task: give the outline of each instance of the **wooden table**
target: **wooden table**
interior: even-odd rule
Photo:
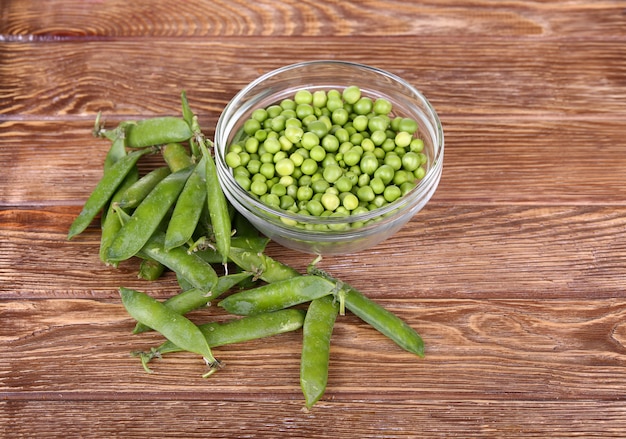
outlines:
[[[492,2],[439,0],[418,3],[392,1],[190,0],[182,2],[135,0],[6,0],[0,6],[0,341],[0,437],[388,437],[625,437],[626,426],[626,4],[622,1],[544,1]],[[333,333],[329,382],[325,397],[306,413],[299,385],[300,332],[219,349],[226,367],[208,380],[200,378],[205,366],[190,354],[174,354],[152,364],[155,373],[148,375],[129,353],[161,341],[158,335],[131,336],[133,322],[120,304],[118,286],[136,288],[162,299],[179,291],[172,273],[153,283],[137,280],[135,260],[113,269],[98,260],[99,229],[96,223],[76,239],[66,241],[67,229],[100,176],[108,143],[90,136],[95,117],[100,110],[109,126],[126,119],[179,114],[179,93],[185,89],[204,129],[211,135],[221,111],[238,90],[261,74],[290,63],[318,59],[348,60],[383,68],[408,80],[426,95],[440,114],[446,135],[445,167],[440,187],[427,207],[394,237],[372,249],[348,256],[324,258],[323,267],[408,321],[423,337],[427,347],[423,361],[405,352],[350,314],[339,320]],[[268,254],[303,271],[312,257],[271,244]],[[189,316],[199,323],[221,315],[215,306]]]

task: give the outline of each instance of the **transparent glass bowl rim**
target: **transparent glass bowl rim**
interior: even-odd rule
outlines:
[[[220,133],[227,129],[226,125],[230,118],[238,114],[239,109],[232,109],[239,105],[241,98],[273,77],[292,70],[328,65],[364,70],[387,78],[410,90],[414,97],[421,102],[429,124],[434,122],[433,131],[435,135],[432,139],[435,155],[424,178],[419,181],[415,188],[392,202],[373,210],[361,213],[342,216],[326,217],[299,214],[284,210],[274,208],[255,198],[237,183],[225,162],[224,154],[229,145],[225,144],[217,144],[220,153],[217,153],[218,171],[229,188],[236,194],[238,199],[250,204],[258,211],[270,216],[284,218],[288,220],[306,224],[324,224],[329,225],[362,222],[388,215],[390,212],[397,211],[405,206],[411,206],[421,198],[422,194],[429,191],[432,185],[437,183],[443,163],[444,139],[442,126],[439,117],[434,108],[422,93],[399,76],[378,68],[358,63],[333,60],[317,60],[292,64],[267,72],[250,83],[236,94],[226,106],[221,114],[216,127],[215,140],[228,139],[230,132]],[[288,227],[284,222],[281,226]]]

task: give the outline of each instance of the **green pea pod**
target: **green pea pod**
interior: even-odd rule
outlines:
[[[194,163],[192,158],[186,148],[181,143],[169,143],[161,148],[162,156],[172,172],[175,172],[193,165]]]
[[[198,142],[205,158],[207,197],[208,208],[217,250],[222,256],[222,263],[227,264],[231,243],[231,234],[232,230],[228,204],[219,182],[215,163],[205,143],[204,139],[200,139]]]
[[[141,148],[166,144],[176,142],[184,142],[190,139],[193,134],[189,125],[181,118],[169,116],[145,119],[128,125],[126,131],[126,146],[130,148]]]
[[[165,248],[168,250],[172,248],[180,246],[188,242],[191,238],[198,224],[202,210],[206,201],[207,192],[206,191],[204,156],[189,177],[177,200],[168,225],[165,240]]]
[[[220,301],[218,305],[234,315],[251,315],[280,310],[303,303],[331,294],[336,287],[335,284],[321,277],[315,276],[301,276],[276,282],[233,294]]]
[[[166,177],[171,174],[169,167],[163,166],[164,167],[159,167],[149,172],[136,181],[133,185],[126,189],[117,202],[120,207],[133,209],[139,205],[143,200],[154,188],[158,183]]]
[[[303,327],[303,342],[300,373],[300,382],[307,408],[312,407],[321,397],[324,393],[327,386],[331,336],[339,308],[333,296],[328,295],[312,301],[308,307]]]
[[[172,311],[157,300],[144,293],[121,287],[120,292],[122,302],[128,313],[136,320],[153,328],[164,336],[170,341],[184,350],[201,355],[212,368],[216,368],[220,364],[213,355],[210,347],[202,331],[192,322],[185,317]]]
[[[229,257],[236,265],[245,271],[252,272],[256,277],[269,283],[290,279],[301,275],[297,270],[270,257],[260,252],[247,248],[231,247]]]
[[[159,226],[178,197],[193,169],[190,167],[173,173],[164,178],[148,195],[135,210],[131,218],[120,230],[109,247],[106,256],[108,261],[122,261],[130,258],[139,252]]]
[[[206,305],[210,301],[220,296],[244,280],[250,277],[250,273],[244,272],[222,276],[219,278],[214,288],[209,292],[194,288],[188,289],[170,298],[163,302],[165,306],[182,315]],[[150,330],[150,328],[140,323],[138,323],[133,331],[136,334]]]
[[[154,259],[184,278],[197,289],[207,292],[212,291],[218,281],[218,276],[212,266],[193,253],[189,253],[184,247],[179,247],[166,251],[164,247],[164,241],[165,235],[161,232],[157,232],[151,236],[138,254],[141,257]]]
[[[138,275],[139,278],[150,281],[153,281],[161,277],[165,269],[164,265],[159,262],[152,259],[143,259],[140,264]]]
[[[420,357],[424,357],[424,344],[420,335],[404,321],[394,314],[376,303],[354,288],[347,284],[332,278],[328,273],[311,265],[308,269],[309,274],[319,276],[337,283],[339,299],[345,303],[345,307],[354,314],[393,341],[402,348]]]
[[[111,243],[118,232],[121,228],[122,224],[118,216],[115,211],[118,205],[118,201],[129,188],[138,181],[138,172],[137,167],[134,167],[125,179],[111,199],[111,202],[107,210],[107,213],[101,227],[101,235],[99,253],[100,259],[106,264],[110,263],[106,258],[106,254]],[[117,263],[111,263],[116,267]]]
[[[215,347],[258,339],[276,335],[297,330],[302,327],[305,317],[305,311],[297,309],[289,309],[273,312],[233,319],[223,323],[210,323],[199,325],[199,329],[201,330],[210,346]],[[167,341],[152,351],[152,354],[159,355],[169,353],[182,351],[182,349],[170,341]]]
[[[117,189],[134,167],[140,157],[153,151],[150,149],[135,151],[123,157],[113,164],[109,170],[105,172],[93,191],[88,198],[83,207],[81,212],[71,225],[68,234],[68,239],[71,239],[85,230],[96,216],[110,200]]]

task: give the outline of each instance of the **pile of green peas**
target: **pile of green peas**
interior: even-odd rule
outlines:
[[[115,130],[103,130],[97,118],[94,134],[112,141],[104,162],[104,173],[68,230],[68,240],[86,231],[97,215],[101,212],[99,256],[103,263],[113,266],[132,258],[140,259],[139,277],[149,281],[157,280],[167,271],[175,273],[180,292],[160,302],[146,293],[123,287],[118,288],[122,304],[136,323],[133,334],[157,330],[167,341],[146,351],[135,351],[147,373],[153,371],[147,366],[150,361],[170,352],[187,351],[200,355],[210,368],[202,377],[210,376],[222,367],[213,354],[213,348],[302,329],[302,347],[300,381],[306,407],[311,408],[323,395],[327,384],[331,337],[335,321],[347,309],[410,353],[423,357],[424,347],[420,335],[402,320],[347,284],[332,277],[312,263],[305,274],[264,254],[268,241],[247,220],[228,205],[218,181],[209,142],[202,133],[182,92],[183,118],[161,117],[121,123]],[[210,322],[198,325],[186,317],[187,313],[205,306],[220,297],[218,306],[235,317],[222,322]],[[164,164],[140,176],[137,162],[144,156],[159,153],[163,156]],[[283,170],[286,161],[273,170],[295,180],[307,158],[297,167],[290,158],[294,170]],[[333,180],[337,196],[343,204],[347,195],[340,196],[343,175]],[[272,178],[264,181],[273,189],[282,184]],[[329,165],[321,175],[330,186],[329,175]],[[263,143],[272,144],[269,131]],[[315,158],[318,150],[314,146],[309,151]],[[298,92],[296,101],[302,101],[304,92]],[[304,185],[297,188],[295,198],[303,190]],[[308,139],[307,133],[303,129],[302,139]],[[315,129],[315,120],[307,124]],[[404,155],[408,156],[412,139]],[[378,101],[372,105],[387,105]]]
[[[427,174],[428,158],[424,151],[424,140],[418,137],[418,123],[413,119],[395,115],[391,101],[384,98],[374,99],[364,95],[358,86],[352,85],[342,90],[299,90],[291,97],[266,107],[255,109],[238,132],[225,155],[225,162],[232,169],[233,177],[242,188],[268,206],[296,214],[323,217],[346,217],[375,210],[395,201],[415,188],[419,181]]]

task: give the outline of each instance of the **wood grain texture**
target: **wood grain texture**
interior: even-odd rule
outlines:
[[[187,0],[176,4],[163,0],[10,0],[0,2],[0,259],[0,436],[10,438],[50,437],[397,438],[622,438],[626,429],[626,127],[626,8],[623,1],[547,0],[492,1],[300,0]],[[180,114],[180,90],[185,89],[205,131],[211,136],[221,111],[237,91],[259,75],[286,64],[315,59],[341,59],[380,67],[407,79],[425,94],[441,116],[446,138],[444,173],[438,190],[426,208],[389,240],[358,254],[323,258],[321,266],[405,319],[426,341],[424,360],[407,353],[351,314],[340,317],[333,335],[328,391],[314,409],[305,413],[298,381],[301,332],[214,349],[226,367],[208,380],[200,377],[206,366],[193,354],[177,353],[151,363],[154,374],[146,374],[131,351],[148,349],[163,340],[158,334],[130,335],[134,324],[119,302],[118,287],[136,288],[162,300],[179,291],[173,272],[152,283],[138,280],[136,259],[108,268],[98,260],[98,221],[71,242],[66,240],[67,229],[100,176],[108,143],[90,136],[96,113],[102,111],[108,127],[127,119]],[[303,272],[313,257],[269,243],[267,253]],[[188,314],[197,323],[229,318],[219,307],[213,306]],[[141,161],[142,174],[162,163],[158,155]]]
[[[0,89],[3,99],[0,108],[0,120],[53,117],[65,119],[101,111],[108,115],[132,117],[179,113],[181,89],[186,89],[194,107],[217,118],[223,108],[238,91],[260,75],[287,64],[318,59],[333,59],[364,63],[387,70],[404,78],[423,92],[444,119],[448,116],[497,116],[501,119],[530,117],[534,120],[595,115],[597,120],[621,118],[625,111],[626,85],[623,80],[626,70],[622,47],[611,40],[596,39],[546,40],[520,40],[515,43],[516,50],[511,52],[511,42],[505,38],[471,39],[460,44],[452,44],[443,37],[423,38],[413,36],[383,39],[369,36],[356,39],[327,37],[321,45],[318,39],[305,37],[235,38],[212,40],[183,39],[179,40],[151,39],[149,49],[136,50],[139,42],[132,40],[33,43],[0,45],[0,71],[4,79]]]
[[[18,1],[0,4],[0,33],[8,40],[36,39],[168,37],[281,36],[391,36],[431,35],[524,37],[569,36],[623,36],[626,22],[622,4],[618,1],[588,2],[579,0],[571,2],[525,1],[494,4],[486,1],[445,1],[405,2],[392,0],[376,1],[308,1],[286,0],[278,3],[271,0],[259,0],[252,2],[241,0],[226,1],[188,0],[173,15],[169,1],[134,1],[131,9],[124,0],[102,1],[59,0],[47,1],[43,7],[34,0]]]

